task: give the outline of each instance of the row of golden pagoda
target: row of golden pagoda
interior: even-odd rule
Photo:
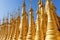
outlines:
[[[60,19],[57,15],[56,13],[56,9],[53,2],[50,0],[46,0],[46,4],[44,5],[42,0],[39,0],[38,5],[38,9],[36,13],[37,13],[37,17],[36,21],[34,21],[33,10],[32,5],[32,1],[30,0],[30,8],[29,12],[30,10],[29,14],[30,12],[29,17],[30,15],[29,19],[31,20],[28,20],[28,13],[26,11],[26,7],[25,0],[24,1],[22,8],[22,17],[20,17],[20,9],[18,9],[18,15],[14,17],[12,16],[10,19],[10,21],[7,20],[10,18],[6,18],[5,21],[3,18],[3,22],[0,26],[0,40],[60,40],[60,29],[59,25],[60,27],[59,21],[60,23],[59,19]],[[28,21],[29,21],[29,22],[28,23]]]

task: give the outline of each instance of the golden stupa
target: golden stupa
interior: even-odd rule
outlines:
[[[30,0],[30,10],[29,10],[29,16],[28,13],[26,12],[26,4],[25,4],[25,0],[23,1],[23,6],[22,6],[22,16],[20,16],[20,8],[18,7],[18,11],[16,15],[10,15],[10,21],[8,17],[5,18],[3,18],[3,21],[1,25],[1,21],[0,21],[0,40],[60,40],[60,17],[58,17],[57,13],[56,13],[56,7],[54,5],[53,1],[50,0],[46,0],[46,4],[44,5],[43,0],[39,0],[39,2],[38,2],[38,8],[36,12],[37,13],[37,18],[36,18],[36,21],[34,21],[34,16],[33,13],[34,12],[32,7],[32,0]],[[28,17],[29,17],[29,20],[28,20]],[[28,22],[29,21],[29,22]]]

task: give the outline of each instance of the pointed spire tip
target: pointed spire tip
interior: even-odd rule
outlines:
[[[23,7],[27,6],[25,4],[25,0],[23,0]]]

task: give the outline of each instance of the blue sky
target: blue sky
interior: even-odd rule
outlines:
[[[0,19],[1,19],[6,16],[7,16],[7,14],[12,12],[17,11],[19,5],[20,7],[20,13],[22,9],[22,6],[23,0],[0,0]],[[56,11],[59,17],[60,15],[60,0],[54,0],[54,4],[56,7]],[[32,0],[32,5],[34,12],[34,16],[36,16],[36,12],[37,8],[38,4],[37,6],[38,0]],[[29,14],[30,3],[30,0],[26,0],[26,9]],[[46,0],[44,0],[44,1],[45,1]],[[35,18],[36,20],[36,17]]]

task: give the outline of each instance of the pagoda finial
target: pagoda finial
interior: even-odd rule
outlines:
[[[3,24],[5,20],[3,16]]]
[[[39,0],[39,3],[37,4],[42,4],[44,2],[41,0]]]
[[[33,11],[32,6],[32,0],[30,0],[30,12]]]
[[[10,18],[13,19],[13,14],[10,13]]]
[[[7,14],[7,21],[9,17],[9,11]]]
[[[26,11],[26,7],[25,0],[23,0],[22,10],[22,14],[24,14]]]
[[[5,23],[5,15],[4,13],[3,19],[3,23]]]
[[[20,16],[20,6],[18,6],[18,16]]]
[[[8,24],[8,21],[9,13],[7,13],[6,19],[5,19]]]
[[[56,10],[56,7],[54,5],[54,0],[51,0],[50,6],[51,4],[51,9]]]
[[[8,10],[7,17],[9,17],[9,12]]]
[[[42,3],[42,0],[39,1]]]
[[[25,4],[25,0],[23,0],[23,7],[27,6]]]
[[[20,6],[18,6],[18,10],[20,10]]]
[[[39,8],[44,6],[43,1],[44,0],[39,0],[38,4],[39,6]]]

